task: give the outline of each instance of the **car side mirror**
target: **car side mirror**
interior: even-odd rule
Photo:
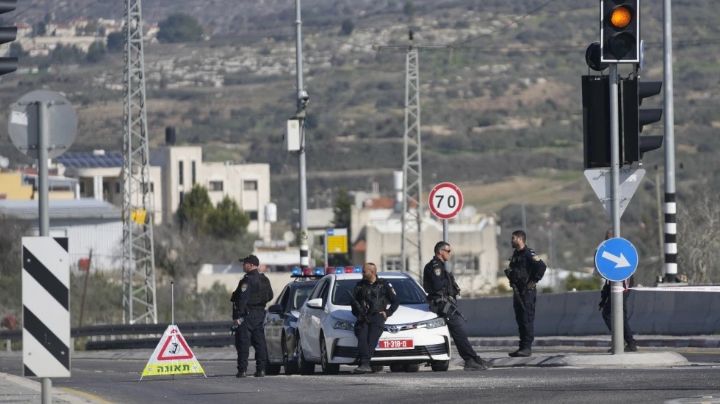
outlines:
[[[322,309],[323,305],[323,299],[321,298],[314,298],[316,299],[311,299],[306,302],[306,305],[311,308],[320,309]]]
[[[283,309],[282,305],[278,304],[274,304],[274,305],[269,306],[268,311],[273,314],[279,314],[279,315],[283,314]]]

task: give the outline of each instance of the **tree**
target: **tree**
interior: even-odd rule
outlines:
[[[206,231],[208,218],[213,210],[213,206],[206,188],[199,185],[195,184],[189,193],[186,194],[183,200],[180,204],[176,214],[182,230],[187,226],[197,233],[201,233]]]
[[[9,49],[8,56],[20,58],[28,55],[28,53],[24,51],[23,47],[22,46],[19,42],[15,41],[15,42],[10,43]]]
[[[219,238],[234,238],[246,232],[250,220],[248,216],[240,210],[236,202],[227,195],[224,198],[211,213],[208,218],[208,228],[212,235]]]
[[[100,41],[96,41],[91,44],[89,48],[86,56],[86,60],[91,63],[97,63],[103,60],[106,54],[106,49],[104,44]]]
[[[19,318],[22,312],[21,291],[21,273],[20,268],[22,267],[21,258],[22,250],[21,239],[28,229],[23,223],[15,220],[0,217],[0,228],[3,230],[0,233],[0,291],[0,319],[10,314]]]
[[[107,35],[106,43],[106,47],[108,52],[121,52],[124,48],[124,40],[125,40],[123,32],[113,32]]]
[[[342,21],[341,26],[340,34],[346,36],[347,36],[351,35],[354,29],[354,24],[352,20],[350,19],[346,19]]]
[[[74,45],[70,45],[64,46],[62,44],[58,44],[52,51],[50,54],[50,60],[55,63],[78,63],[83,60],[85,55],[83,53],[78,47]]]
[[[159,23],[159,31],[156,38],[161,42],[171,43],[190,42],[202,40],[203,30],[197,20],[186,14],[177,13],[169,16],[166,19]]]

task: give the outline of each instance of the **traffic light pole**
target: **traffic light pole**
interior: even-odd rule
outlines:
[[[664,90],[664,103],[665,115],[664,119],[665,141],[665,218],[664,237],[665,241],[664,248],[664,281],[669,282],[677,282],[677,233],[676,216],[677,210],[676,205],[675,166],[674,116],[673,81],[672,36],[671,0],[664,0]]]
[[[620,216],[621,218],[619,191],[620,159],[619,103],[618,92],[618,63],[610,63],[609,68],[610,127],[611,163],[611,186],[613,237],[620,237]],[[612,350],[613,354],[621,354],[624,352],[623,325],[623,291],[622,282],[611,282],[611,305],[612,327]]]
[[[307,197],[306,174],[305,137],[305,110],[308,99],[303,85],[302,44],[302,33],[301,4],[300,0],[296,0],[296,58],[297,102],[297,116],[300,120],[300,138],[299,163],[299,181],[300,249],[300,263],[302,268],[309,267],[309,253],[307,223]]]

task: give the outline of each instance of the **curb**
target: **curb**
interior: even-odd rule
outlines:
[[[706,338],[660,337],[647,337],[637,336],[636,341],[640,347],[657,347],[680,348],[720,348],[720,338]],[[562,346],[589,347],[609,347],[611,342],[609,337],[542,337],[534,339],[533,346],[551,347]],[[470,341],[473,346],[480,347],[514,347],[518,345],[518,337],[495,338],[471,337]]]

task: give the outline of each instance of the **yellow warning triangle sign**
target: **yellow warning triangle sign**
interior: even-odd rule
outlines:
[[[170,324],[165,331],[144,369],[141,378],[147,376],[173,375],[194,374],[201,374],[205,375],[205,372],[179,330],[178,326]]]

